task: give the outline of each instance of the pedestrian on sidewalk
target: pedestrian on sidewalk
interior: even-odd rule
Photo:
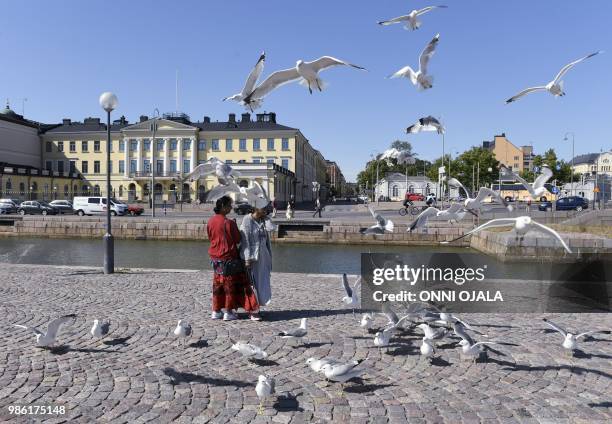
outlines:
[[[319,198],[317,198],[315,204],[315,210],[313,215],[313,219],[318,213],[319,217],[320,218],[321,218],[322,206]]]
[[[228,321],[237,319],[235,309],[242,308],[250,315],[251,319],[257,320],[259,308],[256,296],[242,262],[238,248],[241,241],[241,236],[235,221],[227,218],[227,214],[232,211],[232,199],[228,196],[224,196],[217,200],[214,210],[215,214],[208,222],[207,229],[210,246],[208,251],[214,272],[212,296],[212,319],[222,319]]]
[[[256,199],[253,212],[244,217],[240,226],[241,238],[240,253],[254,288],[259,306],[267,306],[271,300],[271,285],[272,255],[270,238],[266,223],[267,215],[266,211],[267,203],[266,199]]]

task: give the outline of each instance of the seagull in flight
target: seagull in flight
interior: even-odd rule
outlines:
[[[258,409],[258,414],[263,414],[264,405],[264,401],[269,397],[275,394],[275,381],[272,377],[268,377],[264,375],[258,375],[258,382],[256,385],[255,390],[260,402]]]
[[[401,151],[396,148],[390,148],[384,152],[377,160],[385,160],[389,166],[392,166],[391,159],[396,159],[397,164],[402,164],[411,165],[416,163],[416,159],[412,156],[410,152],[406,151]]]
[[[448,185],[454,187],[462,189],[465,193],[466,199],[464,202],[465,209],[470,210],[476,210],[480,211],[484,205],[484,201],[490,197],[498,201],[506,207],[510,211],[512,211],[512,206],[507,203],[500,195],[500,194],[487,187],[481,187],[478,192],[475,198],[470,197],[470,194],[463,184],[455,178],[452,177],[448,179]]]
[[[44,333],[36,327],[32,327],[16,324],[13,326],[20,328],[30,331],[34,333],[36,337],[36,345],[39,347],[51,347],[55,342],[60,329],[62,325],[72,321],[76,318],[76,314],[68,314],[55,319],[49,322],[48,324],[46,333]]]
[[[602,51],[597,51],[570,63],[563,67],[552,81],[543,86],[537,86],[528,88],[520,92],[506,101],[507,104],[514,102],[520,98],[530,93],[538,91],[546,91],[557,97],[566,95],[563,89],[564,84],[562,79],[565,74],[576,65],[583,61],[602,53]]]
[[[543,166],[540,174],[535,180],[533,184],[528,183],[528,182],[517,174],[505,167],[502,167],[502,171],[504,175],[509,176],[513,178],[525,187],[529,194],[532,200],[537,200],[541,196],[549,191],[545,188],[545,184],[553,175],[552,170],[547,166]]]
[[[265,52],[262,52],[257,62],[254,67],[249,74],[246,81],[244,86],[241,92],[224,98],[223,101],[230,100],[238,102],[243,103],[244,98],[250,94],[254,89],[257,82],[263,70],[265,61]]]
[[[429,61],[434,53],[439,40],[439,34],[437,34],[427,45],[419,57],[419,70],[415,72],[410,66],[406,66],[390,76],[388,78],[393,78],[404,77],[409,78],[413,85],[417,86],[419,89],[423,90],[428,89],[433,87],[433,76],[427,74],[427,69]]]
[[[359,307],[360,304],[358,290],[361,285],[361,278],[359,276],[351,288],[349,283],[347,274],[343,272],[342,277],[343,288],[345,292],[345,296],[344,296],[341,301],[353,309],[353,315],[356,307]]]
[[[570,354],[577,349],[578,340],[588,335],[598,333],[610,334],[611,332],[608,330],[591,330],[578,334],[574,334],[569,332],[563,328],[548,319],[544,318],[543,321],[550,327],[561,334],[564,338],[562,345],[568,354]]]
[[[311,62],[306,62],[302,60],[298,60],[294,68],[277,71],[270,75],[249,94],[244,99],[244,103],[252,110],[257,109],[260,105],[264,97],[277,88],[293,81],[300,80],[300,84],[307,86],[311,95],[315,89],[323,91],[325,84],[319,77],[319,73],[324,70],[337,66],[348,66],[365,71],[365,68],[330,56],[323,56]]]
[[[93,320],[93,325],[90,331],[90,334],[95,338],[101,338],[105,336],[109,333],[110,327],[110,322],[106,321],[102,322],[97,319]]]
[[[438,119],[432,116],[425,117],[419,118],[417,122],[406,129],[406,134],[414,134],[422,132],[431,132],[435,131],[439,134],[445,134],[445,129]]]
[[[438,217],[452,222],[453,221],[457,222],[463,219],[466,213],[467,212],[462,204],[458,203],[454,203],[447,209],[442,210],[432,206],[429,207],[419,214],[415,220],[408,229],[408,232],[411,232],[426,225],[429,219],[433,217]]]
[[[368,205],[367,207],[371,214],[378,223],[366,229],[361,232],[363,234],[368,234],[383,235],[386,231],[392,233],[394,229],[394,224],[392,221],[385,218],[381,215],[377,213]]]
[[[444,241],[440,244],[448,244],[488,228],[513,226],[518,238],[522,241],[526,233],[532,230],[536,230],[553,237],[557,239],[566,251],[571,254],[572,252],[566,243],[556,231],[546,226],[535,221],[530,216],[522,216],[514,218],[504,218],[494,219],[487,222],[459,237],[450,241]]]
[[[182,339],[183,347],[185,346],[185,342],[186,338],[192,335],[192,328],[190,324],[182,320],[179,320],[177,325],[173,332],[174,335]]]
[[[440,5],[438,6],[430,6],[420,9],[416,10],[412,10],[409,14],[393,18],[385,21],[376,22],[380,25],[386,26],[398,23],[405,22],[404,28],[407,30],[415,30],[420,28],[421,22],[416,18],[435,9],[442,8],[446,8],[449,6]]]

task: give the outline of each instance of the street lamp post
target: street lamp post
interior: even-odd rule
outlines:
[[[572,165],[570,177],[571,181],[570,182],[570,195],[573,195],[574,190],[573,179],[574,171],[575,145],[575,134],[572,132],[567,132],[564,137],[564,141],[568,141],[568,135],[572,134]]]
[[[155,172],[157,164],[156,161],[155,153],[156,144],[155,139],[157,127],[157,121],[159,114],[157,107],[154,111],[153,121],[151,126],[152,128],[151,153],[150,169],[151,173],[151,185],[152,201],[151,199],[152,216],[155,217]],[[157,117],[155,116],[155,112],[157,112]]]
[[[111,144],[111,112],[118,106],[118,99],[112,92],[104,92],[99,99],[100,106],[107,112],[107,143],[106,150],[107,156],[106,183],[107,187],[106,204],[106,233],[103,238],[104,250],[104,274],[110,274],[114,273],[114,243],[111,228],[111,164],[110,160]]]

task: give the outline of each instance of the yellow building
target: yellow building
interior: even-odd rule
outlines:
[[[515,172],[519,172],[533,169],[533,160],[534,156],[532,146],[526,146],[518,147],[511,143],[504,133],[500,135],[495,135],[493,141],[483,141],[483,147],[492,151],[498,161]]]

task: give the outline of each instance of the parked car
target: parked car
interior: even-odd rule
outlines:
[[[572,210],[581,211],[584,209],[588,209],[588,201],[580,196],[571,196],[558,199],[555,204],[555,208],[560,211],[565,210]],[[552,211],[552,202],[546,202],[542,202],[538,207],[540,211]]]
[[[144,208],[141,206],[134,204],[129,204],[127,210],[129,215],[136,216],[141,215],[143,212],[144,214]]]
[[[58,209],[57,209],[45,202],[39,201],[24,201],[19,205],[18,212],[19,214],[24,215],[28,214],[35,215],[39,214],[42,215],[54,215],[58,213]]]
[[[21,202],[20,200],[7,198],[2,198],[4,199],[0,199],[0,205],[9,205],[9,207],[3,207],[4,211],[8,210],[9,212],[7,213],[17,213],[19,205]]]
[[[15,211],[13,206],[11,204],[5,203],[0,203],[0,215],[5,214],[9,214],[14,212]]]
[[[425,197],[423,194],[419,193],[407,193],[407,200],[412,201],[410,202],[419,201],[425,201]]]
[[[49,203],[52,207],[53,207],[57,209],[60,214],[73,214],[74,212],[73,207],[71,202],[67,200],[55,200]]]
[[[75,197],[73,203],[73,208],[77,215],[81,216],[86,215],[93,215],[106,214],[106,197],[94,196],[90,197]],[[111,198],[111,215],[115,216],[118,215],[126,215],[128,206]]]

